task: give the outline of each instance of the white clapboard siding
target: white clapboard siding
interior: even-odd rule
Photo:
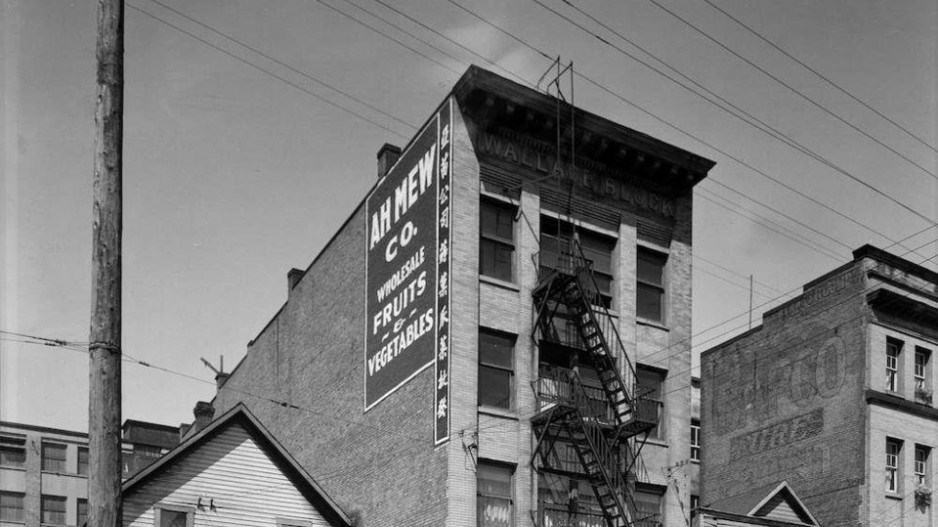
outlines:
[[[123,511],[123,527],[154,527],[155,508],[161,505],[195,507],[201,496],[203,508],[195,510],[193,527],[276,527],[278,518],[293,524],[328,527],[328,523],[314,507],[295,487],[239,423],[233,423],[217,435],[192,450],[141,485],[124,496]],[[214,503],[214,511],[208,506],[211,499]]]
[[[757,513],[758,516],[776,520],[797,523],[802,523],[801,519],[790,503],[785,498],[780,492],[771,498]]]

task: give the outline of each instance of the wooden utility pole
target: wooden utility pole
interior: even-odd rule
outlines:
[[[121,288],[122,180],[123,76],[124,0],[98,0],[98,28],[96,49],[97,93],[95,112],[93,218],[92,307],[90,329],[89,466],[88,505],[88,526],[93,527],[121,527],[121,511]]]

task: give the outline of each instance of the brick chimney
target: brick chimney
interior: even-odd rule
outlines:
[[[201,431],[209,425],[214,417],[215,411],[213,406],[210,402],[198,401],[193,411],[195,418],[195,420],[192,426],[192,433],[197,433]]]
[[[216,391],[220,391],[230,376],[230,373],[222,372],[218,372],[215,377],[216,383]]]
[[[288,295],[290,291],[292,291],[305,274],[305,271],[295,268],[291,268],[288,272]]]
[[[386,143],[379,149],[377,156],[377,175],[378,179],[384,177],[401,155],[402,151],[399,147]]]

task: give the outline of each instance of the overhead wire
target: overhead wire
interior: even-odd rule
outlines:
[[[771,175],[736,156],[685,130],[636,103],[617,92],[579,71],[574,71],[575,75],[593,86],[681,134],[710,149],[816,205],[890,242],[895,242],[892,238],[873,227],[865,224],[827,204]],[[453,0],[447,1],[475,18],[519,43],[536,53],[546,58],[551,59],[547,53],[507,30]],[[929,220],[928,229],[938,226],[935,222]]]
[[[407,14],[382,0],[371,0],[377,3],[418,25],[422,28],[453,44],[480,59],[490,64],[501,71],[506,73],[531,87],[535,87],[535,84],[512,71],[499,65],[468,47],[451,38],[443,33]]]
[[[799,90],[795,88],[778,77],[721,42],[672,10],[663,5],[657,0],[647,0],[720,47],[759,71],[786,88],[825,113],[829,115],[908,162],[934,179],[938,180],[938,175],[860,128],[809,97]]]
[[[377,28],[341,10],[322,0],[313,0],[318,3],[368,29],[403,47],[420,56],[457,75],[461,73],[453,68],[398,40]]]
[[[418,127],[390,113],[385,110],[328,83],[275,57],[228,34],[158,0],[147,0],[227,40],[299,75],[309,80],[387,117],[415,131]]]
[[[782,236],[836,262],[841,261],[843,257],[826,249],[819,245],[815,245],[809,240],[781,226],[778,228],[771,227],[774,223],[749,210],[723,203],[713,198],[709,197],[707,193],[701,192],[698,197],[732,214],[737,215],[781,236]],[[753,214],[755,218],[746,215],[743,211]],[[762,221],[756,218],[762,218]]]
[[[319,94],[268,69],[254,63],[172,23],[134,4],[127,3],[127,7],[144,15],[160,23],[168,26],[228,56],[238,61],[262,72],[329,105],[397,136],[407,140],[407,136],[366,116],[328,99]]]
[[[814,228],[770,206],[755,200],[740,192],[717,181],[713,182],[718,184],[739,195],[761,206],[826,239],[835,243],[848,251],[852,251],[853,248],[837,239]],[[765,217],[750,209],[742,206],[737,203],[733,203],[729,198],[720,195],[710,190],[701,187],[696,189],[699,193],[700,197],[714,203],[713,199],[707,199],[707,195],[715,196],[732,204],[726,207],[729,211],[737,214],[741,214],[737,209],[743,210],[762,218],[776,225],[782,225]],[[787,228],[785,229],[802,239],[817,243],[807,237]],[[823,253],[829,255],[834,254],[834,260],[839,260],[843,257],[825,249]]]
[[[210,28],[212,31],[220,33],[219,31],[214,29],[215,28]],[[200,41],[205,42],[204,40],[199,39]],[[151,14],[151,16],[154,16],[155,18],[155,16]],[[199,25],[203,25],[205,24],[201,24]],[[226,36],[227,38],[227,35],[223,35]],[[228,38],[230,38],[229,36]],[[213,45],[212,47],[214,47]],[[153,0],[151,0],[151,1],[152,1]],[[133,6],[132,5],[132,7],[133,7]],[[170,23],[170,25],[171,25],[171,24]],[[187,34],[188,34],[188,33],[187,32]],[[191,36],[191,35],[190,34],[190,36]],[[207,42],[206,41],[206,43],[207,43]],[[217,49],[217,48],[216,47],[216,49]],[[315,357],[314,356],[314,358],[315,358]]]
[[[798,64],[839,91],[907,134],[921,144],[935,152],[938,152],[937,148],[915,134],[908,129],[859,98],[829,78],[788,52],[777,44],[773,42],[733,15],[717,5],[711,0],[703,0],[703,1],[752,34],[782,54]]]
[[[893,197],[810,150],[786,135],[773,128],[774,134],[731,111],[653,66],[613,44],[609,41],[546,4],[541,0],[531,0],[531,1],[616,50],[687,90],[724,111],[770,136],[781,140],[775,133],[785,138],[782,142],[806,154],[847,177],[866,188],[883,197],[911,213],[930,223],[935,224],[935,220],[925,215],[903,202]],[[661,59],[654,57],[658,61],[664,63]],[[745,113],[754,119],[751,114]],[[568,5],[573,5],[565,0]],[[624,35],[619,37],[625,39]],[[577,75],[583,77],[582,73]],[[758,122],[765,124],[762,120]],[[574,6],[578,11],[582,11]]]

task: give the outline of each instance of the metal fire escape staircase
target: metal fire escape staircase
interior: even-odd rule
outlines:
[[[537,317],[533,338],[543,351],[549,346],[580,357],[570,369],[550,368],[542,371],[534,384],[539,410],[531,422],[538,441],[532,462],[536,470],[587,482],[593,491],[607,527],[649,526],[658,525],[637,509],[634,501],[635,473],[641,468],[639,454],[649,431],[657,425],[658,403],[648,398],[639,387],[625,382],[623,372],[634,382],[635,372],[615,327],[615,321],[605,306],[588,260],[575,238],[569,239],[558,238],[556,254],[542,250],[538,254],[539,282],[533,293]],[[595,368],[601,389],[584,385],[578,372],[579,366]],[[569,456],[567,445],[571,446],[576,456]]]

